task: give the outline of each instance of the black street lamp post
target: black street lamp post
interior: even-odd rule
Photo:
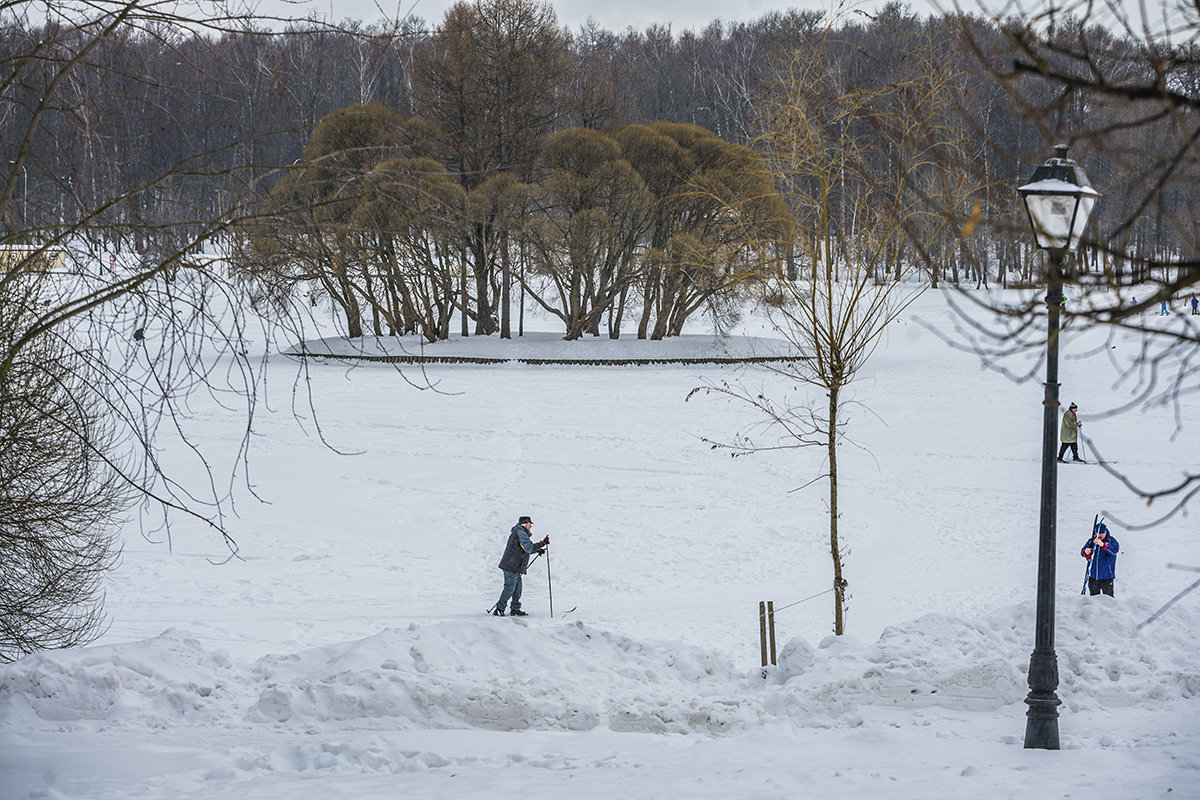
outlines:
[[[1055,436],[1059,404],[1058,361],[1060,315],[1063,301],[1062,266],[1065,255],[1077,247],[1098,194],[1091,186],[1083,169],[1066,156],[1067,148],[1060,145],[1055,148],[1055,156],[1036,169],[1029,183],[1017,188],[1025,203],[1038,246],[1048,253],[1046,304],[1048,309],[1045,394],[1043,402],[1043,434],[1035,642],[1028,673],[1027,719],[1024,748],[1059,750],[1058,707],[1061,702],[1057,696],[1058,678],[1057,660],[1054,648],[1056,553],[1057,474]]]

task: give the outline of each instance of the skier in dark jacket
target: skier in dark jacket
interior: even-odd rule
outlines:
[[[1104,523],[1100,523],[1095,534],[1081,549],[1081,556],[1090,559],[1087,575],[1088,590],[1090,595],[1105,594],[1114,597],[1115,567],[1116,557],[1119,551],[1119,545],[1116,539],[1109,535],[1109,531]]]
[[[531,540],[530,531],[533,523],[529,516],[521,516],[517,525],[512,528],[502,558],[497,566],[503,571],[504,581],[502,595],[491,611],[494,616],[505,616],[505,609],[511,601],[510,616],[527,616],[526,612],[521,611],[522,577],[528,567],[530,555],[544,553],[548,544],[548,536],[538,543]]]

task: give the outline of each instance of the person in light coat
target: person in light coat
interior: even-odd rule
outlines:
[[[1078,450],[1078,433],[1082,423],[1078,420],[1076,403],[1071,403],[1068,410],[1064,413],[1060,431],[1061,446],[1057,458],[1058,463],[1065,463],[1064,456],[1067,450],[1071,449],[1074,462],[1083,462]]]

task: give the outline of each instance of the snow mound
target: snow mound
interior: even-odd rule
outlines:
[[[1030,603],[1003,607],[981,620],[968,620],[944,614],[928,614],[904,625],[888,627],[874,644],[866,645],[849,636],[826,638],[816,650],[799,638],[789,641],[780,651],[778,667],[766,670],[767,681],[778,688],[767,701],[767,710],[806,725],[859,724],[864,707],[937,707],[971,711],[991,711],[1021,701],[1027,693],[1027,669],[1033,643],[1034,605]],[[1077,606],[1061,604],[1057,621],[1056,651],[1059,664],[1060,696],[1071,710],[1167,703],[1196,696],[1200,688],[1200,666],[1189,653],[1192,632],[1200,622],[1200,614],[1177,609],[1168,617],[1138,630],[1156,609],[1147,600],[1136,598],[1097,597],[1080,598]]]
[[[489,620],[485,623],[451,622],[387,630],[368,638],[292,656],[270,656],[256,662],[253,672],[263,689],[247,716],[250,721],[297,724],[382,718],[416,727],[450,728],[587,730],[601,726],[624,731],[719,733],[756,716],[725,696],[735,674],[731,664],[696,648],[647,644],[594,629],[580,622],[563,626]]]
[[[584,731],[600,728],[621,732],[718,736],[771,719],[786,719],[799,728],[850,728],[887,709],[936,706],[957,711],[989,712],[1021,701],[1027,691],[1025,674],[1032,643],[1033,605],[1002,606],[981,621],[934,613],[888,629],[871,645],[848,636],[829,637],[814,647],[799,637],[784,643],[777,668],[741,670],[725,658],[682,643],[638,641],[578,621],[459,619],[387,629],[366,638],[293,653],[269,655],[241,666],[174,629],[147,641],[40,654],[0,668],[0,717],[8,728],[62,730],[126,727],[159,730],[188,726],[309,732],[313,731],[454,729]],[[1081,597],[1074,613],[1060,613],[1057,642],[1062,697],[1069,710],[1176,703],[1200,693],[1200,670],[1189,630],[1200,628],[1200,613],[1182,608],[1141,630],[1137,627],[1155,611],[1147,600]],[[319,743],[293,757],[308,765],[336,763],[344,756]]]
[[[41,653],[23,659],[0,670],[0,716],[8,720],[22,719],[27,725],[37,721],[66,724],[96,721],[111,724],[165,728],[174,725],[219,722],[231,688],[239,685],[240,675],[223,653],[206,651],[200,643],[171,628],[156,638],[138,642]]]
[[[1081,598],[1077,614],[1065,618],[1060,614],[1057,644],[1060,678],[1060,695],[1070,710],[1177,704],[1179,699],[1193,699],[1200,696],[1200,667],[1194,633],[1200,624],[1200,611],[1181,602],[1160,619],[1139,629],[1156,611],[1155,605],[1142,598],[1121,598],[1117,600],[1101,596]]]
[[[728,693],[741,677],[727,660],[694,647],[645,643],[594,629],[580,622],[565,625],[489,619],[481,622],[452,621],[387,630],[366,638],[292,654],[271,655],[240,668],[174,630],[144,642],[36,655],[0,668],[0,716],[33,727],[60,728],[65,724],[99,723],[105,726],[243,725],[250,724],[304,728],[314,724],[370,727],[385,720],[388,728],[478,728],[492,730],[587,730],[602,726],[619,731],[719,734],[757,718],[758,710]]]
[[[785,685],[771,706],[774,711],[798,719],[857,724],[862,706],[932,706],[975,711],[993,710],[1021,700],[1026,689],[1015,641],[1006,641],[995,628],[936,613],[922,617],[905,626],[887,628],[877,642],[868,646],[851,637],[828,637],[815,652],[796,639],[788,643],[781,655],[779,668],[770,678]]]

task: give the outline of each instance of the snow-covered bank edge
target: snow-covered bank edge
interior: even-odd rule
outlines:
[[[655,364],[758,363],[801,359],[784,340],[749,336],[720,337],[695,334],[652,340],[626,337],[617,340],[590,336],[568,342],[556,333],[534,332],[510,339],[502,339],[497,336],[454,337],[430,344],[419,337],[382,337],[368,336],[360,338],[332,337],[305,341],[283,351],[284,356],[397,363],[552,364],[622,365]]]

